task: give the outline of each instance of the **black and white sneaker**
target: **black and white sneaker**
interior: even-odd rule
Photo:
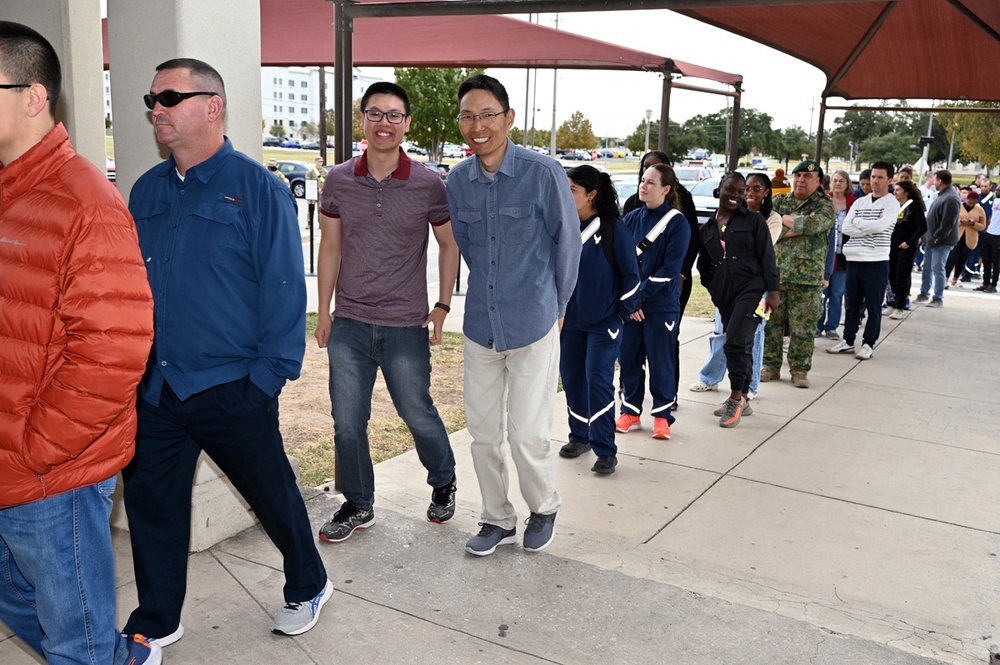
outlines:
[[[352,536],[356,530],[362,530],[374,525],[375,521],[374,512],[372,507],[361,509],[354,502],[347,500],[335,514],[320,530],[319,536],[321,540],[333,543],[343,542]]]
[[[453,477],[450,483],[443,486],[434,488],[432,492],[431,502],[427,510],[427,519],[432,522],[440,524],[448,521],[455,515],[455,509],[456,479]]]

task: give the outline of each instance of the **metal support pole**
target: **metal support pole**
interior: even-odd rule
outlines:
[[[328,130],[325,113],[326,107],[325,66],[320,65],[319,68],[319,123],[318,123],[320,139],[320,155],[325,165],[327,162],[327,136]]]
[[[815,160],[817,164],[821,163],[824,133],[824,129],[826,108],[826,97],[822,97],[820,107],[817,130],[815,156]]]
[[[348,0],[338,0],[334,3],[335,47],[334,96],[335,120],[335,140],[334,163],[343,163],[352,157],[352,84],[353,62],[353,21],[345,11],[346,6],[354,4]]]
[[[739,154],[740,119],[742,87],[738,83],[735,87],[732,121],[732,128],[729,149],[728,170],[731,172],[736,170],[738,165]]]
[[[669,154],[669,124],[670,106],[672,87],[672,81],[671,72],[668,70],[664,72],[664,78],[661,97],[660,130],[658,140],[658,150],[662,151]]]
[[[315,259],[315,220],[317,203],[309,201],[307,211],[307,225],[309,233],[309,271],[307,274],[311,276],[316,274]]]

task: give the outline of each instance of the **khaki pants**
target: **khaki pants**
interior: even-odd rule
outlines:
[[[559,333],[557,325],[543,338],[527,346],[502,352],[486,348],[466,339],[464,346],[464,399],[468,430],[473,438],[471,450],[483,502],[482,521],[508,529],[514,528],[517,522],[515,509],[508,499],[509,475],[504,445],[504,416],[506,411],[507,440],[518,475],[521,493],[531,512],[548,515],[558,510],[561,500],[555,489],[554,451],[550,438],[559,362]]]

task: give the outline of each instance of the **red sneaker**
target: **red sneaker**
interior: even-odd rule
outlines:
[[[640,417],[627,414],[622,414],[616,421],[616,431],[620,433],[626,433],[633,430],[641,429]]]
[[[671,434],[668,420],[665,418],[655,418],[652,436],[654,439],[667,440],[671,438]]]

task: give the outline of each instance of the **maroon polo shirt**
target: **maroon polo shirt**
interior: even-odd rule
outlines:
[[[333,315],[377,325],[400,327],[421,326],[426,319],[429,310],[427,292],[426,265],[430,226],[438,226],[450,221],[445,187],[439,175],[419,165],[414,165],[404,151],[400,148],[400,164],[392,174],[379,183],[368,173],[367,152],[335,167],[328,174],[320,197],[322,214],[342,221],[342,258]]]

